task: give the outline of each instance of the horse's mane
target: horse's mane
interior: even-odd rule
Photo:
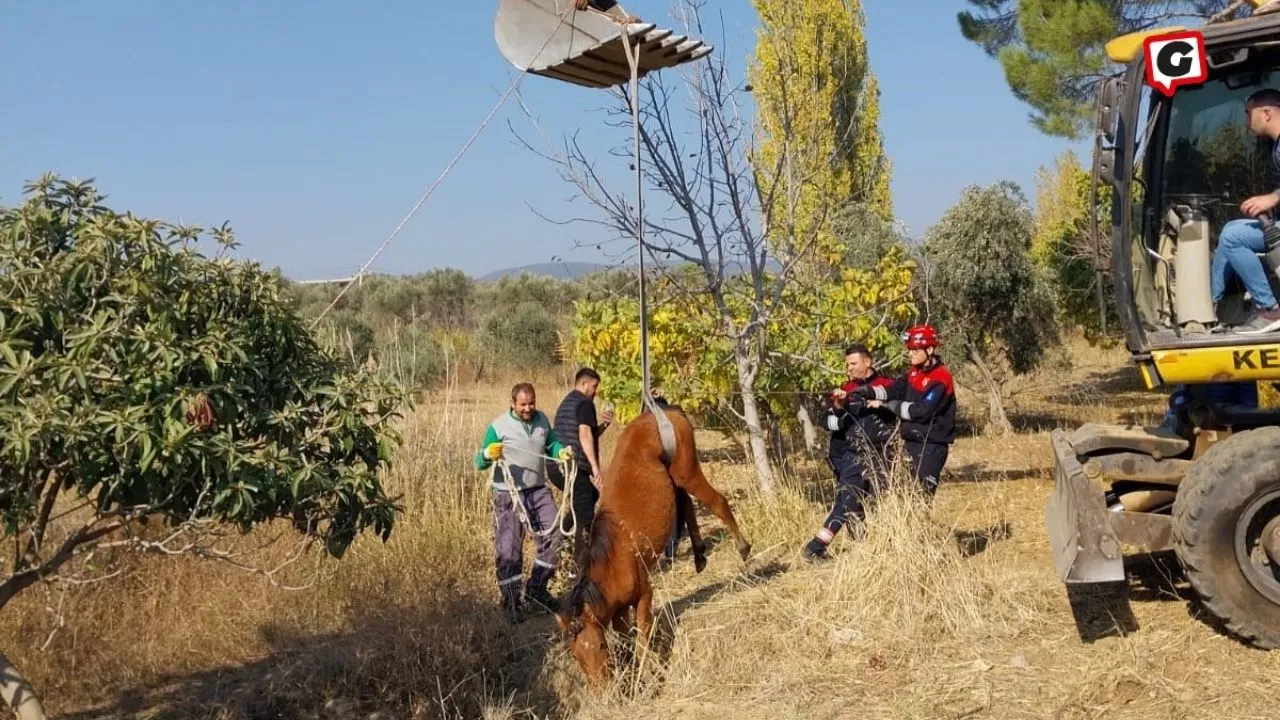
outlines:
[[[615,520],[610,510],[600,510],[594,517],[586,539],[575,558],[578,569],[578,580],[565,598],[564,607],[570,617],[579,616],[585,604],[601,602],[603,598],[600,588],[590,577],[590,570],[597,563],[606,561],[612,549]]]

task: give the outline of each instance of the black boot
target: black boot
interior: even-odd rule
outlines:
[[[514,583],[505,586],[501,586],[501,606],[504,617],[507,622],[512,625],[519,624],[523,619],[520,604],[520,589],[518,584]]]
[[[529,611],[539,613],[554,613],[558,604],[555,598],[550,593],[546,587],[532,586],[526,590],[524,599],[527,604]]]
[[[804,547],[802,551],[802,557],[807,561],[824,561],[830,559],[826,552],[826,545],[815,537],[810,540]]]
[[[540,566],[535,566],[524,594],[524,601],[530,605],[530,610],[536,612],[554,612],[557,606],[556,600],[550,593],[547,587],[553,574],[554,570]]]

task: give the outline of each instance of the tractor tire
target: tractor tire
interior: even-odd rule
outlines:
[[[1173,508],[1173,537],[1175,549],[1189,580],[1205,608],[1238,637],[1255,646],[1266,650],[1280,648],[1280,570],[1275,562],[1265,566],[1249,562],[1250,551],[1245,549],[1250,531],[1238,532],[1244,513],[1255,516],[1254,525],[1280,511],[1280,427],[1267,427],[1237,433],[1211,447],[1189,470],[1178,491]],[[1252,550],[1254,558],[1262,551]]]

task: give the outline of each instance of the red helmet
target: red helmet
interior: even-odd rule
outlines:
[[[903,336],[903,340],[907,348],[912,350],[938,347],[937,333],[931,325],[925,324],[909,327]]]

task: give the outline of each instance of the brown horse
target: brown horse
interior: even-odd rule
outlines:
[[[648,578],[670,536],[677,510],[676,489],[684,489],[709,509],[730,530],[742,560],[749,558],[751,546],[741,533],[726,499],[707,482],[697,459],[693,426],[677,408],[661,409],[672,422],[678,446],[669,467],[663,463],[661,442],[656,420],[651,412],[640,416],[623,430],[603,479],[603,489],[588,536],[578,559],[578,580],[564,600],[556,618],[560,629],[571,636],[571,650],[592,685],[598,689],[612,676],[604,633],[606,624],[621,632],[629,632],[628,612],[634,606],[638,645],[647,647],[653,619],[653,590]],[[697,527],[695,509],[690,501],[683,512],[698,572],[705,566],[705,545]]]

